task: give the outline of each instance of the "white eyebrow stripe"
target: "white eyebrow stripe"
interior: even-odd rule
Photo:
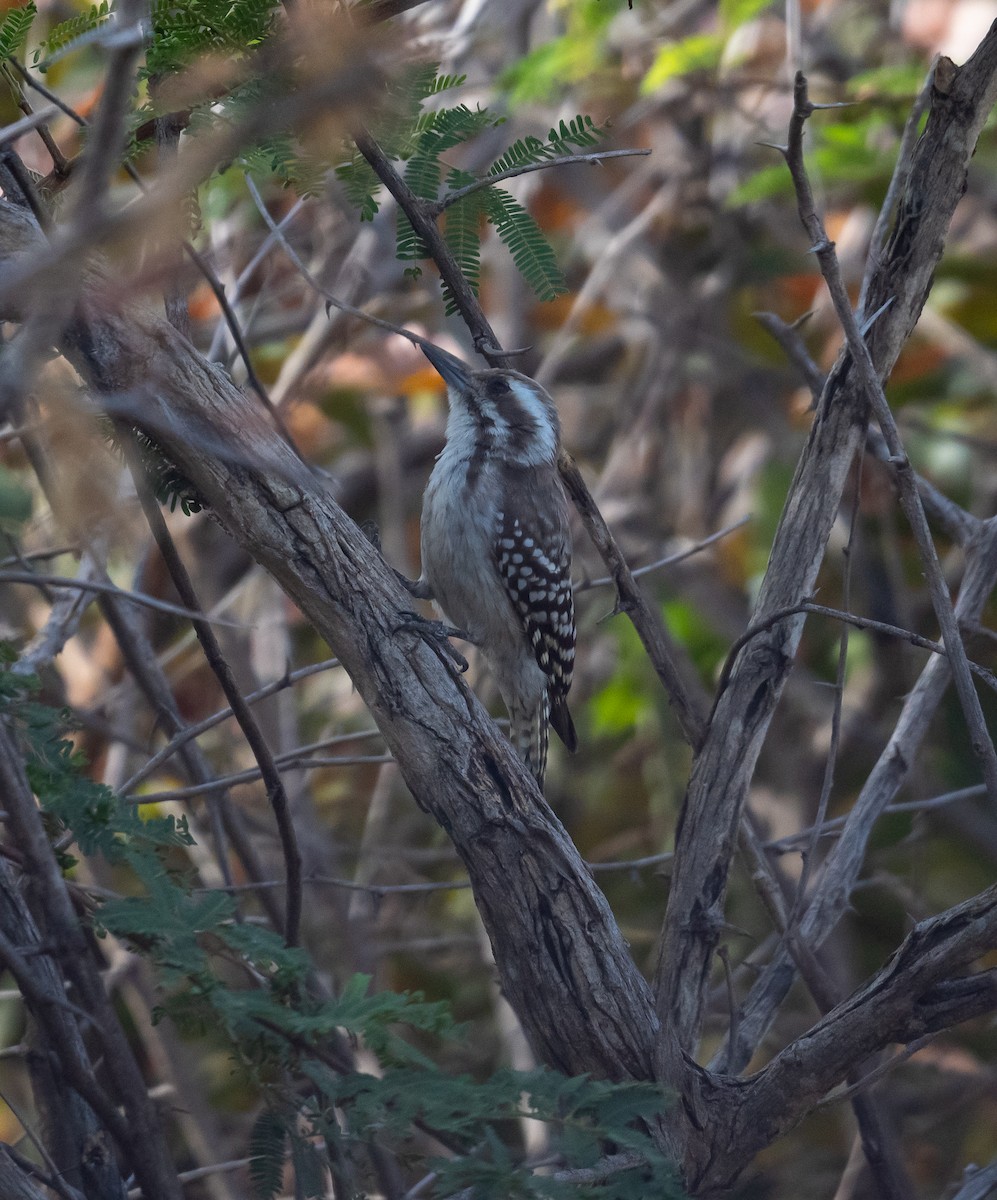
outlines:
[[[534,388],[521,380],[513,379],[509,383],[511,393],[535,423],[545,457],[553,460],[557,453],[556,434],[549,409]]]

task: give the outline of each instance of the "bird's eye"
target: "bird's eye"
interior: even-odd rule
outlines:
[[[497,400],[509,394],[511,389],[509,385],[504,379],[498,378],[492,378],[488,383],[487,390],[490,397]]]

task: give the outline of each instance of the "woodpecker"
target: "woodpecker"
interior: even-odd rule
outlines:
[[[510,739],[543,790],[549,724],[570,751],[576,750],[577,737],[566,702],[573,671],[576,634],[570,573],[571,547],[567,499],[556,468],[561,428],[553,400],[540,385],[514,370],[492,369],[475,372],[460,360],[437,347],[422,346],[425,354],[447,385],[449,410],[445,445],[437,460],[425,493],[421,525],[422,572],[416,593],[434,599],[447,620],[464,630],[481,651],[493,673],[510,718]]]

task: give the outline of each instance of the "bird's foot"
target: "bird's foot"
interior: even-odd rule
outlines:
[[[452,644],[449,639],[454,637],[471,643],[471,639],[466,632],[439,620],[425,618],[413,611],[403,610],[398,615],[403,619],[393,629],[392,633],[407,632],[422,638],[446,664],[457,668],[460,673],[467,672],[469,664],[467,660]]]

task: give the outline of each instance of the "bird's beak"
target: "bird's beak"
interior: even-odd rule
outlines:
[[[457,391],[465,391],[469,389],[471,370],[462,360],[435,346],[423,344],[421,348],[430,362],[449,387]]]

